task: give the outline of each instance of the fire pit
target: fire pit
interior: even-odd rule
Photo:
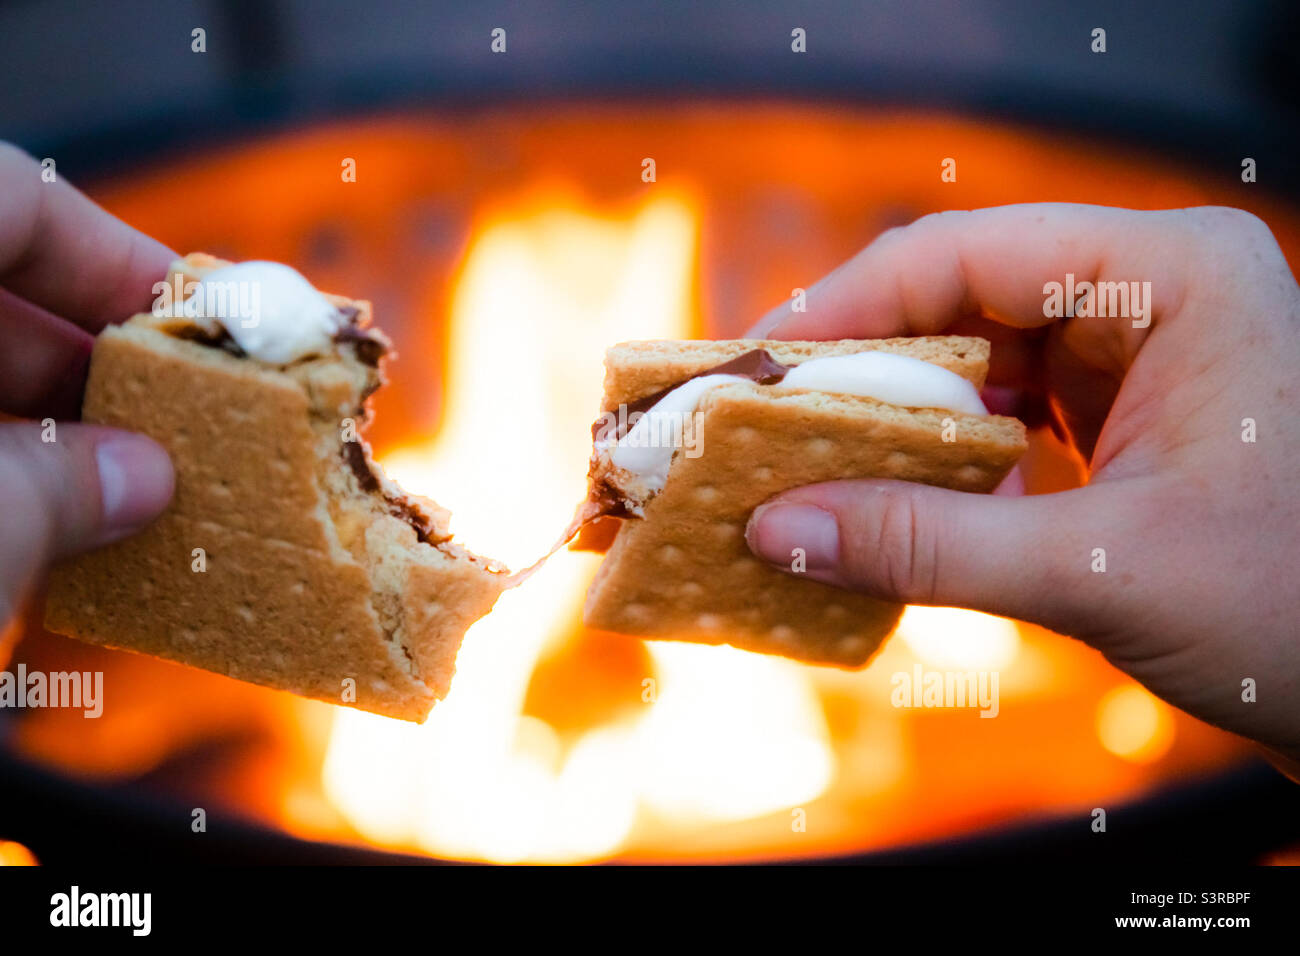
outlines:
[[[107,705],[97,721],[70,710],[0,711],[5,759],[21,762],[28,798],[75,778],[62,800],[98,792],[124,815],[182,817],[201,806],[247,859],[354,859],[392,850],[432,859],[516,861],[800,860],[869,853],[996,854],[988,834],[1023,842],[1053,831],[1050,820],[1144,799],[1252,800],[1268,814],[1275,775],[1250,769],[1245,745],[1162,704],[1082,645],[1030,626],[954,609],[913,609],[867,671],[840,672],[714,647],[643,642],[583,628],[580,601],[599,558],[563,551],[467,634],[452,693],[422,727],[332,708],[156,661],[92,648],[43,633],[30,616],[8,667],[104,671]],[[399,350],[370,435],[380,461],[409,490],[431,494],[454,511],[458,536],[520,568],[547,550],[581,496],[604,346],[628,338],[736,336],[757,316],[888,227],[934,210],[1047,199],[1155,208],[1220,202],[1252,209],[1266,218],[1291,258],[1300,250],[1300,217],[1280,200],[1137,153],[941,114],[705,102],[649,108],[643,105],[488,111],[473,118],[411,112],[283,132],[84,185],[108,209],[178,249],[293,262],[320,288],[368,297]],[[890,678],[919,668],[999,674],[996,720],[972,708],[895,707]],[[1032,485],[1047,491],[1078,483],[1080,466],[1048,436],[1036,435],[1025,465]],[[62,840],[10,806],[3,833],[42,854],[59,855]],[[1299,837],[1294,824],[1271,823],[1238,846],[1246,860]],[[1190,781],[1235,779],[1234,789],[1177,790]],[[940,181],[940,161],[958,156],[958,182]],[[339,177],[346,159],[356,161],[356,183]]]

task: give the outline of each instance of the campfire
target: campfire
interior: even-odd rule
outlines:
[[[305,701],[160,662],[83,646],[29,629],[13,654],[33,667],[104,670],[104,717],[49,710],[25,714],[11,738],[15,751],[91,780],[128,781],[193,805],[216,806],[304,836],[470,861],[802,859],[888,847],[1127,800],[1160,783],[1230,765],[1244,754],[1242,744],[1163,705],[1080,644],[1028,625],[956,609],[914,608],[866,671],[843,672],[717,647],[637,640],[583,628],[580,606],[600,557],[562,549],[468,632],[451,692],[422,727]],[[452,508],[458,538],[521,569],[550,549],[582,495],[605,346],[625,339],[733,336],[795,286],[808,284],[886,227],[935,209],[1049,198],[1140,206],[1249,202],[1229,189],[1157,162],[946,118],[749,107],[660,108],[637,116],[574,107],[538,117],[510,113],[466,123],[411,116],[299,131],[89,186],[97,200],[177,248],[294,263],[321,288],[374,299],[377,318],[399,349],[371,436],[383,467],[406,488]],[[1025,463],[1031,482],[1048,491],[1079,481],[1079,465],[1049,436],[1036,435]],[[932,706],[923,688],[933,673],[971,675],[965,706]],[[1288,253],[1296,252],[1296,219],[1275,210],[1268,217]],[[959,156],[958,184],[940,182],[939,161]],[[342,158],[356,159],[357,182],[340,182]],[[642,181],[645,156],[656,159],[657,182]]]

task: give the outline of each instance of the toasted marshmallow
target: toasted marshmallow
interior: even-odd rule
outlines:
[[[640,477],[652,491],[663,488],[677,443],[661,441],[664,435],[683,435],[689,426],[688,419],[692,416],[705,393],[713,388],[729,383],[750,381],[743,376],[724,374],[700,376],[689,380],[669,393],[641,417],[618,443],[610,455],[612,464]]]
[[[909,408],[938,408],[974,415],[986,415],[987,411],[974,385],[966,379],[943,367],[909,356],[879,351],[868,351],[849,355],[816,358],[793,367],[780,383],[781,387],[815,390],[828,393],[864,397]]]
[[[850,355],[815,358],[791,368],[777,385],[767,387],[806,389],[834,394],[864,397],[909,408],[938,408],[977,416],[988,414],[973,383],[943,367],[908,356],[876,351],[868,351]],[[706,392],[726,384],[752,381],[743,375],[713,374],[690,379],[667,394],[639,419],[610,453],[611,464],[634,475],[649,493],[658,493],[664,486],[677,444],[662,441],[663,435],[682,435]],[[697,446],[703,438],[697,433],[692,436]]]
[[[347,324],[347,318],[299,273],[286,265],[265,261],[250,261],[218,268],[202,277],[193,293],[184,303],[185,316],[199,320],[216,321],[226,330],[244,352],[255,359],[274,364],[284,364],[328,351],[335,334]]]

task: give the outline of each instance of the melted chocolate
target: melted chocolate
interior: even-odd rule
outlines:
[[[787,366],[773,358],[765,349],[754,349],[719,365],[706,369],[668,387],[625,404],[626,411],[625,420],[611,436],[603,435],[601,431],[605,421],[603,416],[592,425],[593,440],[600,438],[622,439],[626,434],[633,413],[645,413],[674,390],[689,381],[706,375],[723,374],[743,376],[760,385],[778,384],[794,366]]]
[[[793,367],[778,362],[766,349],[754,349],[726,362],[692,376],[691,378],[715,374],[726,374],[746,376],[756,383],[765,385],[779,383]],[[684,383],[679,382],[674,388]]]
[[[369,492],[376,492],[380,490],[380,485],[370,466],[364,447],[360,441],[349,441],[343,443],[343,454],[363,490]]]
[[[182,324],[166,330],[173,337],[195,342],[208,347],[219,348],[236,357],[245,357],[246,353],[240,347],[226,329],[222,328],[215,334],[195,325]]]
[[[623,523],[623,517],[609,514],[597,516],[581,524],[569,539],[569,550],[582,551],[604,554],[609,550]]]
[[[592,425],[593,440],[620,440],[625,436],[634,413],[644,414],[671,392],[692,379],[707,375],[724,374],[743,376],[760,385],[768,385],[780,383],[792,367],[778,361],[764,349],[753,349],[719,365],[706,369],[668,387],[625,404],[626,413],[619,416],[621,420],[611,435],[605,433],[608,422],[604,415]],[[608,550],[622,522],[629,514],[624,501],[617,490],[595,477],[595,460],[593,456],[592,482],[588,498],[566,532],[565,541],[571,542],[570,549],[601,552]]]
[[[358,360],[370,367],[377,368],[381,358],[389,351],[389,344],[379,333],[369,329],[364,329],[354,324],[349,324],[338,331],[333,337],[333,341],[341,344],[346,343],[352,345]]]
[[[343,455],[364,492],[381,494],[387,505],[389,513],[411,525],[421,543],[436,545],[450,539],[450,535],[438,533],[436,522],[422,511],[417,504],[404,497],[390,494],[383,487],[373,470],[363,443],[359,441],[343,442]],[[356,306],[344,306],[338,310],[348,323],[333,336],[334,343],[351,345],[358,360],[372,368],[378,368],[380,360],[389,352],[390,343],[380,332],[358,326],[360,311]],[[377,380],[368,385],[362,395],[358,418],[364,413],[364,403],[381,383]]]
[[[381,359],[389,352],[390,344],[382,334],[374,330],[360,327],[357,323],[361,312],[356,306],[345,306],[337,309],[347,324],[332,337],[335,343],[352,345],[358,360],[369,367],[377,368]],[[246,354],[224,327],[216,333],[212,333],[201,327],[189,324],[179,324],[165,330],[172,336],[210,347],[219,348],[237,357],[245,358]]]
[[[437,524],[413,502],[407,499],[385,496],[391,514],[407,522],[416,532],[418,540],[424,543],[434,545],[450,540],[451,535],[438,533]]]
[[[647,411],[674,390],[692,379],[708,375],[723,374],[743,376],[760,385],[776,384],[783,380],[793,366],[787,366],[777,361],[764,349],[754,349],[726,362],[695,374],[671,386],[627,404],[628,411]]]
[[[381,484],[372,469],[362,441],[343,442],[343,455],[357,479],[360,486],[365,492],[382,494],[388,506],[389,513],[407,522],[415,531],[420,542],[434,545],[449,540],[450,535],[438,533],[436,522],[423,512],[417,504],[403,497],[392,496],[383,491]]]

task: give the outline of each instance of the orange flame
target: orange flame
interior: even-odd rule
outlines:
[[[671,820],[673,825],[749,819],[813,799],[829,785],[834,767],[825,722],[810,679],[798,665],[720,647],[650,644],[640,713],[587,731],[567,747],[549,722],[522,713],[530,676],[539,659],[577,612],[600,557],[561,551],[468,632],[453,689],[422,728],[358,713],[339,714],[323,773],[327,793],[358,830],[372,840],[417,846],[440,855],[497,861],[568,861],[598,858],[620,851],[645,815]],[[487,224],[471,247],[452,305],[448,404],[452,416],[435,442],[398,449],[382,463],[409,490],[427,493],[453,509],[461,539],[520,568],[546,550],[585,491],[585,470],[604,347],[626,338],[681,338],[691,333],[691,297],[698,223],[687,200],[672,196],[648,202],[622,222],[556,209]]]

